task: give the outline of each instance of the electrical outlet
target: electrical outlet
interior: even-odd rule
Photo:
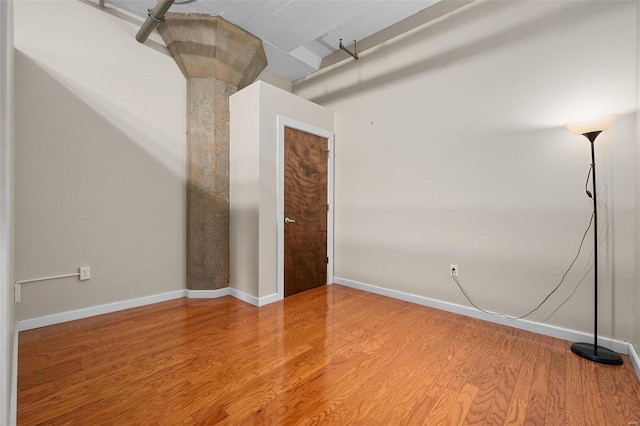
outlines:
[[[451,264],[450,267],[450,275],[453,277],[457,277],[459,273],[458,265],[455,265]]]
[[[89,280],[90,278],[90,267],[80,267],[79,270],[80,275],[79,278],[81,280]]]

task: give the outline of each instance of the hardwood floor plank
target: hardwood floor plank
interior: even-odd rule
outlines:
[[[446,423],[450,425],[454,425],[458,426],[463,424],[466,418],[478,392],[478,388],[476,386],[469,384],[465,384],[463,388],[450,408],[447,414]]]
[[[433,398],[425,394],[413,405],[413,409],[410,411],[407,419],[406,424],[430,424],[428,419],[433,409],[434,405],[437,401]]]
[[[340,355],[349,361],[354,356],[362,356],[363,353],[368,355],[352,369],[346,372],[344,379],[346,383],[336,387],[331,391],[334,403],[324,408],[328,412],[333,412],[347,397],[351,398],[366,381],[375,374],[386,371],[389,363],[404,350],[411,341],[411,334],[403,333],[403,328],[413,330],[413,324],[406,316],[403,307],[402,310],[381,316],[381,322],[375,327],[378,331],[375,344],[369,340],[370,333],[366,332],[361,334],[359,345],[346,345]],[[285,410],[281,403],[286,400],[289,404],[293,404],[299,409],[301,405],[305,407],[306,401],[291,400],[290,395],[284,394],[263,408],[263,414],[272,411],[281,412]],[[387,356],[381,357],[368,354],[372,349]],[[296,421],[297,414],[288,414],[287,421]],[[364,351],[353,355],[353,349],[357,346]],[[315,392],[310,389],[304,389],[296,392],[306,394],[310,392]],[[326,380],[328,373],[326,369],[323,373],[323,380]],[[276,413],[270,420],[279,419]],[[311,383],[314,379],[310,378],[307,383]],[[381,329],[380,324],[386,326]],[[333,371],[329,371],[330,378]],[[390,342],[395,343],[390,346]]]
[[[424,353],[429,350],[430,345],[439,339],[444,331],[442,327],[438,328],[434,317],[425,322],[422,313],[418,313],[417,320],[411,327],[410,344],[396,356],[390,358],[390,362],[383,371],[375,376],[358,389],[356,397],[352,396],[343,404],[352,411],[351,421],[355,422],[365,414],[370,418],[382,423],[393,409],[394,404],[400,403],[400,399],[394,399],[393,395],[401,395],[403,390],[401,386],[406,388],[407,379],[414,381],[430,373],[426,372],[434,365],[425,361]],[[427,391],[424,387],[420,395],[424,396]],[[448,326],[453,326],[455,322],[448,322]],[[382,407],[387,410],[378,410]],[[425,334],[430,330],[431,334]]]
[[[335,424],[353,424],[354,413],[342,404],[329,412],[326,410],[321,410],[314,414],[310,415],[307,419],[303,419],[299,424],[310,425]],[[374,422],[369,424],[379,424],[378,422],[372,421]],[[363,416],[359,419],[365,418]]]
[[[371,411],[381,404],[390,404],[388,387],[393,383],[394,373],[398,371],[397,365],[414,365],[410,359],[410,355],[416,352],[416,345],[424,344],[418,337],[422,335],[423,330],[417,323],[422,320],[422,315],[414,315],[414,320],[408,323],[410,327],[391,328],[385,332],[392,336],[397,336],[387,341],[393,342],[392,348],[388,348],[384,351],[379,351],[377,356],[384,353],[389,362],[369,379],[364,381],[349,397],[340,407],[340,420],[349,423],[357,423],[360,419],[367,418],[372,420]],[[337,420],[331,410],[323,409],[323,413],[319,413],[313,418],[331,423]],[[403,371],[401,378],[406,382],[407,377],[416,373],[415,369],[408,371]],[[395,355],[390,352],[395,350]]]
[[[548,392],[546,408],[545,425],[559,426],[564,424],[565,420],[564,416],[566,404],[565,405],[566,388],[565,365],[565,352],[560,353],[554,349],[551,355],[548,388]]]
[[[523,425],[528,411],[529,396],[530,397],[534,371],[538,355],[537,350],[538,344],[533,341],[529,341],[526,346],[523,359],[516,382],[514,385],[511,399],[505,420],[505,425]]]
[[[475,398],[474,403],[470,408],[464,422],[465,425],[473,425],[482,424],[493,401],[494,395],[500,380],[502,374],[513,351],[515,341],[514,334],[514,330],[504,326],[495,333],[489,350],[493,350],[493,356],[489,357],[482,363],[484,370],[483,375],[474,379],[471,383],[478,387],[478,392]]]
[[[123,392],[113,393],[97,401],[92,401],[89,403],[71,410],[65,410],[65,413],[47,422],[54,425],[71,424],[77,423],[80,418],[83,423],[91,425],[98,424],[116,424],[125,422],[129,424],[142,424],[147,420],[148,416],[147,409],[145,406],[145,401],[157,398],[157,393],[152,387],[139,387]],[[125,412],[111,409],[114,406],[120,406],[125,403],[131,407]]]
[[[624,368],[612,368],[609,370],[613,379],[613,385],[616,391],[615,394],[618,398],[619,402],[617,406],[621,412],[627,424],[635,422],[640,425],[640,404],[637,402],[640,401],[640,381],[628,379],[633,376],[635,371],[628,357],[623,355]]]
[[[286,393],[300,385],[301,380],[307,380],[324,367],[326,371],[331,368],[331,361],[335,359],[339,362],[350,357],[354,347],[364,348],[364,345],[354,345],[350,344],[353,340],[367,336],[372,329],[379,329],[379,321],[385,321],[387,317],[395,317],[399,318],[396,311],[390,311],[382,315],[375,315],[375,311],[360,310],[359,313],[373,319],[369,321],[362,321],[357,328],[345,321],[335,325],[339,333],[332,336],[327,340],[320,341],[311,346],[318,347],[318,351],[311,351],[310,355],[316,357],[316,359],[301,358],[296,368],[299,372],[290,378],[286,377],[284,383],[280,374],[277,378],[280,382],[278,386]],[[256,401],[266,405],[269,401],[265,401],[264,395],[273,395],[263,391],[274,387],[272,383],[261,381],[258,389],[251,390],[264,396]],[[244,398],[230,398],[230,411],[234,411],[235,406],[246,405]],[[260,406],[255,405],[255,399],[252,404],[254,410],[260,410]],[[390,333],[388,338],[398,337]],[[327,357],[327,353],[332,353],[331,357]],[[315,367],[309,369],[309,364]],[[264,416],[264,409],[260,414]]]
[[[408,420],[410,413],[406,410],[398,406],[394,406],[387,416],[383,421],[378,423],[385,425],[404,425],[408,424]]]
[[[584,387],[584,377],[582,373],[581,361],[584,360],[567,349],[565,359],[566,406],[565,413],[565,424],[570,425],[586,425],[586,421],[584,411],[585,411]],[[570,347],[569,342],[566,347]]]
[[[547,344],[544,343],[539,346],[536,362],[534,368],[532,381],[529,396],[529,401],[527,405],[526,414],[524,421],[524,425],[528,425],[535,426],[544,424],[546,419],[547,400],[549,388],[550,366],[551,362],[552,348]]]
[[[501,375],[492,400],[486,413],[484,425],[504,425],[506,417],[510,404],[513,392],[518,376],[523,357],[523,350],[526,344],[524,340],[515,339],[512,355],[504,369]]]
[[[420,366],[418,371],[413,374],[407,371],[398,384],[399,397],[397,403],[407,411],[412,412],[417,404],[427,395],[433,399],[435,395],[433,391],[437,381],[440,377],[438,369],[445,368],[450,365],[452,348],[455,344],[454,341],[464,327],[462,321],[453,321],[449,327],[447,327],[447,332],[442,334],[438,340],[438,344],[430,347],[424,347],[417,353],[422,353],[422,363],[417,358],[411,365],[415,365]],[[407,388],[407,384],[405,378],[407,374],[411,374],[411,377],[416,377],[417,381],[413,386]],[[376,413],[375,418],[379,418],[381,413]],[[387,412],[382,412],[382,416],[386,416]]]
[[[601,390],[600,395],[602,402],[603,417],[609,424],[628,424],[631,420],[627,420],[622,410],[622,404],[615,387],[615,383],[612,372],[614,368],[610,367],[606,368],[598,368],[596,371],[597,388]]]
[[[616,367],[595,365],[572,354],[566,342],[332,284],[302,293],[259,309],[231,297],[198,300],[180,299],[25,332],[19,334],[18,425],[59,424],[230,424],[363,424],[368,425],[441,424],[492,425],[515,424],[627,424],[640,418],[640,384],[630,366]]]
[[[585,417],[588,423],[593,424],[606,424],[604,415],[603,406],[597,379],[597,370],[604,368],[610,368],[612,367],[599,364],[585,360],[581,360],[581,364],[585,371],[583,387],[585,402]]]

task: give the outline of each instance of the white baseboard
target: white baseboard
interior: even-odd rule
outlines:
[[[16,323],[14,328],[13,351],[12,369],[11,376],[10,411],[10,426],[16,426],[17,422],[17,392],[18,370],[18,354],[19,334],[18,323]]]
[[[264,306],[268,304],[273,303],[277,301],[282,300],[277,293],[265,296],[259,298],[255,296],[247,294],[238,290],[234,288],[230,288],[230,295],[240,300],[258,307]]]
[[[232,287],[216,290],[206,290],[202,291],[186,290],[188,298],[215,298],[229,295],[257,307],[262,306],[281,300],[276,293],[274,294],[258,298],[257,296],[250,295]]]
[[[279,301],[284,299],[281,297],[276,293],[273,294],[261,297],[258,300],[258,305],[256,305],[260,307]]]
[[[636,349],[632,343],[629,343],[629,357],[638,378],[640,381],[640,357]]]
[[[403,292],[347,279],[335,277],[334,282],[338,284],[372,293],[450,312],[508,326],[573,342],[582,341],[592,342],[593,336],[587,333],[542,323],[526,320],[511,320],[503,317],[490,315],[470,307]],[[625,355],[629,353],[629,343],[615,339],[603,337],[598,337],[598,344]]]
[[[255,306],[262,306],[277,300],[277,295],[272,295],[261,298],[249,295],[234,289],[228,287],[226,288],[211,290],[178,290],[170,292],[101,305],[70,311],[45,316],[24,320],[18,321],[17,326],[18,331],[23,331],[104,314],[166,301],[183,297],[192,298],[217,298],[230,295],[251,304]]]
[[[250,295],[240,291],[234,288],[229,288],[230,292],[230,295],[238,299],[255,306],[259,306],[259,298],[255,296]]]
[[[188,298],[217,298],[230,295],[230,287],[223,288],[214,290],[188,290],[190,289],[185,290],[185,296]]]
[[[133,299],[101,305],[70,311],[24,320],[18,321],[18,330],[23,331],[51,325],[104,314],[166,301],[183,297],[185,296],[185,290],[177,290],[175,291]]]

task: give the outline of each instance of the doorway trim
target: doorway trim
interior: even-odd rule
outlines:
[[[328,207],[327,218],[327,284],[333,283],[334,245],[334,135],[332,131],[320,128],[277,114],[277,211],[276,215],[277,227],[277,300],[284,300],[284,157],[285,127],[291,128],[328,139],[327,200]]]

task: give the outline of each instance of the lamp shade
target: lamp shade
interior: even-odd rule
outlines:
[[[595,117],[590,119],[574,121],[567,124],[567,128],[572,132],[576,134],[583,135],[592,132],[596,132],[605,130],[612,126],[620,115],[613,113]]]

